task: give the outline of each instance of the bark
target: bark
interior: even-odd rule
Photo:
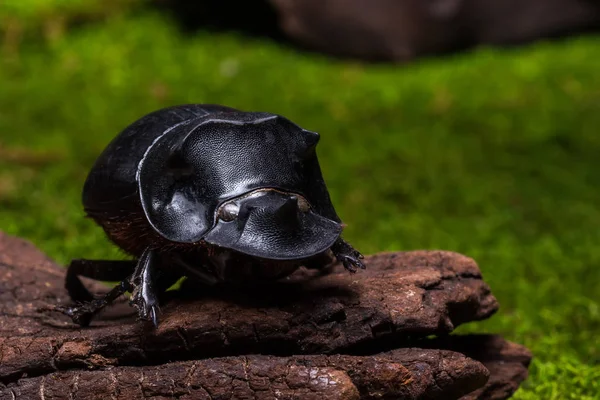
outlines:
[[[370,357],[360,357],[340,355],[330,356],[294,356],[286,357],[264,356],[241,356],[169,363],[157,366],[133,367],[116,367],[109,369],[90,371],[75,370],[53,373],[39,377],[22,379],[6,388],[0,399],[24,398],[34,398],[43,392],[44,398],[101,399],[162,398],[195,399],[355,399],[437,398],[442,399],[455,398],[485,384],[489,372],[479,363],[455,352],[436,350],[425,352],[419,349],[412,349],[408,351],[390,352]]]
[[[508,398],[517,390],[519,386],[528,376],[528,369],[532,356],[531,352],[523,346],[506,341],[498,335],[470,335],[462,337],[454,337],[432,341],[430,345],[431,348],[450,348],[467,356],[482,362],[490,372],[490,378],[485,386],[465,396],[460,400],[502,400]]]
[[[474,260],[456,253],[436,251],[379,254],[366,258],[367,270],[351,275],[338,266],[327,275],[303,270],[283,282],[240,289],[186,285],[180,292],[170,292],[163,307],[159,330],[138,320],[124,300],[93,322],[90,328],[81,329],[61,315],[48,311],[51,306],[69,301],[63,287],[64,271],[27,242],[0,233],[0,399],[122,398],[293,399],[457,398],[485,385],[490,373],[477,359],[504,378],[510,378],[510,384],[495,384],[487,398],[506,398],[526,375],[528,356],[524,353],[509,366],[495,362],[509,356],[501,349],[511,345],[499,338],[477,341],[482,349],[470,358],[449,349],[467,339],[453,338],[432,348],[425,336],[449,334],[458,324],[490,317],[498,307]],[[505,397],[492,397],[501,391]]]

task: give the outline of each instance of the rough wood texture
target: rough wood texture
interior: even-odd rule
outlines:
[[[447,334],[459,324],[488,317],[496,311],[497,303],[472,259],[454,253],[424,251],[382,254],[366,258],[368,269],[353,275],[337,270],[322,276],[304,271],[281,283],[239,290],[204,288],[198,296],[198,286],[189,287],[165,300],[159,330],[135,320],[133,311],[123,302],[96,320],[90,328],[80,329],[61,315],[45,310],[50,306],[68,301],[63,287],[64,271],[27,242],[0,233],[0,383],[0,398],[76,398],[107,398],[130,398],[143,396],[149,398],[266,399],[275,397],[292,399],[457,398],[483,386],[488,379],[488,371],[478,362],[453,351],[413,348],[382,351],[416,343],[430,343],[419,339],[432,334]],[[490,349],[495,355],[480,352],[483,362],[504,358],[501,346],[511,346],[499,338]],[[513,392],[525,375],[511,368],[501,371],[502,379],[513,373],[511,383],[501,387]],[[450,341],[439,348],[452,348]],[[517,362],[526,371],[527,363]]]
[[[334,356],[297,356],[285,357],[263,356],[242,356],[170,363],[157,366],[139,367],[117,367],[106,370],[58,372],[39,377],[22,379],[0,393],[0,399],[34,398],[43,392],[46,399],[66,398],[66,394],[71,394],[73,399],[102,399],[163,398],[194,399],[313,399],[317,400],[340,399],[370,399],[423,398],[456,399],[461,395],[484,385],[488,378],[488,371],[479,363],[460,354],[448,351],[437,350],[426,352],[418,348],[405,351],[389,352],[374,357]]]
[[[502,400],[508,398],[517,390],[519,386],[528,376],[528,367],[532,358],[531,352],[523,346],[506,341],[498,335],[470,335],[461,337],[451,337],[440,340],[435,340],[430,343],[430,348],[450,348],[467,356],[481,361],[490,372],[490,378],[485,386],[465,396],[460,400]]]

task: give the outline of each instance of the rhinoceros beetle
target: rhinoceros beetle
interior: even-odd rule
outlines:
[[[283,278],[301,266],[320,269],[336,258],[351,272],[364,267],[361,254],[341,238],[343,225],[335,211],[322,176],[315,150],[319,134],[301,128],[282,116],[264,112],[245,112],[224,106],[204,104],[176,106],[155,111],[134,122],[112,140],[93,166],[84,185],[82,199],[85,213],[104,229],[109,239],[136,259],[132,260],[72,260],[66,275],[66,288],[77,305],[70,307],[56,306],[56,310],[68,315],[81,326],[88,325],[95,314],[125,292],[131,292],[130,304],[137,308],[141,319],[150,320],[158,327],[158,296],[183,276],[209,283]],[[122,281],[102,298],[94,298],[81,282],[80,275],[103,281]]]

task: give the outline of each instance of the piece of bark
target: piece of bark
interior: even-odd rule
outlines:
[[[455,399],[485,384],[490,373],[480,363],[455,352],[440,350],[402,349],[367,357],[340,355],[328,355],[282,357],[253,355],[168,363],[157,366],[133,367],[116,367],[102,370],[88,371],[73,370],[53,373],[38,377],[22,379],[0,390],[0,400],[30,399],[39,397],[47,399],[100,399],[165,398],[218,400],[241,399],[355,400],[362,399]]]
[[[45,307],[68,302],[63,285],[64,271],[26,241],[0,234],[0,381],[8,382],[25,374],[42,375],[59,369],[76,368],[102,368],[112,365],[136,365],[157,364],[170,361],[255,353],[279,355],[331,353],[348,353],[356,349],[376,349],[379,341],[393,340],[402,341],[411,338],[451,332],[458,324],[488,317],[496,311],[497,304],[473,259],[452,252],[426,251],[382,254],[366,258],[367,270],[352,274],[342,271],[316,278],[303,271],[287,281],[246,290],[205,289],[203,298],[180,298],[164,305],[159,329],[155,330],[148,324],[137,321],[128,306],[124,313],[101,316],[88,328],[82,330],[60,314],[39,311]]]
[[[370,357],[341,356],[300,356],[284,357],[262,356],[233,357],[170,363],[158,366],[132,367],[116,367],[105,370],[87,371],[73,370],[32,378],[25,378],[4,387],[0,383],[0,400],[8,399],[35,398],[44,392],[44,397],[54,399],[151,398],[208,399],[266,399],[278,398],[283,399],[309,399],[318,397],[324,399],[371,399],[402,398],[453,399],[483,384],[488,376],[481,364],[453,351],[460,351],[483,362],[492,375],[484,387],[464,396],[460,400],[500,400],[509,398],[526,377],[531,355],[523,346],[508,342],[496,335],[468,335],[421,341],[428,349],[407,348],[386,352]],[[436,346],[451,350],[437,350]]]
[[[471,335],[467,336],[455,336],[445,339],[432,341],[431,347],[448,349],[459,352],[467,356],[482,362],[490,372],[490,378],[485,386],[465,396],[460,400],[501,400],[509,398],[517,390],[519,386],[528,376],[528,370],[532,357],[531,352],[525,347],[505,340],[501,337],[496,335]]]

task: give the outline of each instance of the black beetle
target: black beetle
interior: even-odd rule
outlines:
[[[341,238],[342,224],[334,209],[321,173],[315,150],[320,135],[301,128],[282,116],[263,112],[245,112],[219,105],[183,105],[155,111],[134,122],[115,138],[98,158],[84,185],[82,200],[86,214],[102,227],[113,242],[136,259],[131,261],[73,260],[68,269],[66,286],[71,298],[80,304],[73,307],[55,307],[83,326],[88,325],[95,314],[125,292],[131,292],[131,304],[137,308],[141,319],[150,320],[157,326],[158,295],[184,275],[209,283],[283,278],[302,265],[311,268],[322,268],[336,257],[351,273],[364,266],[361,254]],[[121,283],[99,299],[95,299],[80,281],[79,276]]]

